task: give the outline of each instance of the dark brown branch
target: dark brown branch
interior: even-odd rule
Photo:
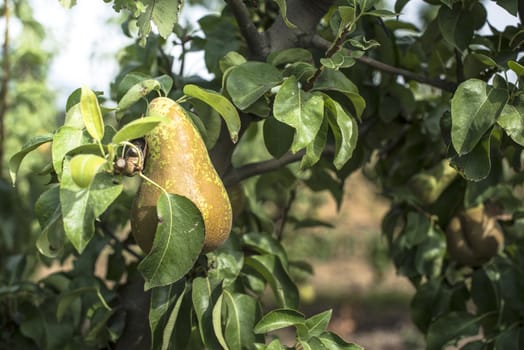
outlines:
[[[435,87],[448,92],[452,93],[456,90],[457,84],[451,81],[442,79],[432,79],[407,70],[389,65],[366,56],[358,57],[354,59],[358,61],[383,72],[390,73],[390,74],[403,76],[406,80],[412,80]],[[318,48],[326,50],[330,48],[331,43],[327,40],[318,35],[306,35],[302,37],[302,45],[307,46],[311,45]],[[351,53],[351,50],[346,49],[347,54]]]
[[[0,177],[3,173],[3,164],[5,136],[5,116],[8,108],[7,104],[8,102],[7,100],[8,84],[10,77],[9,43],[9,19],[10,15],[9,0],[4,0],[4,19],[5,25],[3,49],[3,75],[0,88]]]
[[[227,0],[228,4],[230,5],[241,32],[246,41],[249,48],[253,55],[258,59],[264,59],[268,52],[268,45],[265,36],[259,32],[254,24],[251,20],[251,17],[248,9],[242,0]]]
[[[223,181],[225,186],[227,187],[254,176],[270,172],[278,169],[286,165],[299,161],[306,154],[304,149],[294,153],[288,152],[278,159],[270,159],[270,160],[252,163],[242,166],[231,171],[225,176]],[[323,156],[333,155],[335,151],[334,147],[328,146],[323,152]]]

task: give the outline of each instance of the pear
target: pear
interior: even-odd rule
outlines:
[[[204,221],[205,231],[204,251],[210,251],[216,248],[228,238],[232,223],[232,208],[225,188],[211,161],[202,138],[198,131],[182,107],[174,101],[165,97],[160,97],[153,100],[148,106],[147,115],[167,117],[170,121],[161,123],[146,135],[147,151],[143,174],[170,193],[185,196],[194,203],[201,213]],[[156,206],[161,190],[149,181],[143,180],[139,189],[133,205],[131,217],[131,227],[135,240],[144,252],[148,253],[151,249],[158,221]]]
[[[492,216],[486,211],[484,206],[480,205],[461,212],[451,219],[446,230],[447,246],[448,251],[451,257],[460,264],[470,266],[478,266],[486,262],[501,251],[504,245],[504,236],[503,231],[496,218]]]

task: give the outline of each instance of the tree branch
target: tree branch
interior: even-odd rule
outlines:
[[[395,75],[403,76],[405,79],[412,80],[435,87],[448,92],[453,93],[457,87],[456,83],[448,80],[440,79],[432,79],[407,70],[389,65],[366,56],[355,58],[358,62],[365,64],[378,70]],[[305,35],[301,37],[301,45],[307,47],[312,45],[313,46],[325,50],[329,49],[331,45],[329,41],[316,34],[311,35]],[[349,54],[352,51],[348,49],[343,49]]]
[[[7,104],[8,102],[7,100],[8,84],[10,77],[9,43],[9,19],[10,15],[9,0],[4,0],[4,16],[5,28],[4,32],[3,55],[3,75],[0,88],[0,177],[3,173],[4,142],[5,136],[5,116],[8,108]]]
[[[259,162],[250,163],[232,170],[224,177],[223,182],[226,187],[233,185],[250,177],[270,172],[278,169],[284,166],[301,160],[305,153],[305,149],[303,149],[295,153],[289,151],[282,156],[282,157]],[[324,156],[334,155],[335,151],[334,147],[330,146],[326,146],[326,147],[322,154]]]
[[[257,59],[264,59],[268,53],[268,45],[265,36],[258,31],[251,19],[250,14],[248,9],[242,0],[227,0],[227,3],[230,5],[237,22],[250,50]]]

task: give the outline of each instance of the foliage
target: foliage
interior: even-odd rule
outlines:
[[[13,179],[25,156],[43,144],[50,144],[49,185],[36,201],[35,210],[42,230],[35,244],[43,256],[63,260],[73,255],[74,266],[70,271],[54,273],[35,283],[20,278],[28,260],[18,255],[8,256],[1,286],[2,339],[25,348],[118,347],[194,349],[285,349],[280,340],[267,337],[267,332],[293,326],[298,349],[360,349],[328,330],[330,311],[307,317],[298,311],[299,297],[291,270],[309,271],[308,263],[294,261],[280,244],[289,209],[302,185],[316,191],[329,191],[340,205],[345,178],[361,167],[393,202],[382,223],[392,259],[400,273],[410,279],[417,291],[412,302],[413,321],[426,336],[427,349],[438,349],[468,336],[482,335],[465,347],[479,349],[511,348],[522,333],[523,312],[521,171],[524,140],[522,81],[524,66],[519,53],[524,42],[522,27],[508,25],[502,32],[491,26],[488,31],[479,31],[487,22],[486,8],[479,1],[427,1],[435,15],[422,27],[402,21],[375,1],[305,1],[228,1],[221,14],[199,18],[200,33],[177,23],[181,1],[113,1],[115,11],[127,11],[126,33],[138,27],[137,42],[119,53],[121,69],[112,86],[110,98],[117,102],[117,108],[102,107],[103,98],[85,86],[73,92],[67,102],[64,123],[51,135],[34,138],[9,160]],[[160,94],[177,100],[185,107],[202,136],[215,165],[234,201],[235,221],[230,239],[216,251],[203,254],[197,248],[203,235],[186,236],[187,227],[201,220],[197,209],[185,198],[166,194],[159,199],[158,211],[163,220],[156,235],[177,237],[162,255],[137,253],[126,225],[142,169],[125,170],[134,157],[144,164],[140,138],[163,121],[157,116],[144,115],[148,102]],[[184,76],[184,62],[188,51],[202,51],[211,79]],[[107,247],[110,251],[105,275],[94,273]],[[178,71],[168,50],[174,45],[183,48]],[[514,15],[519,9],[517,0],[499,4]],[[273,311],[262,296],[267,287],[273,292]],[[394,10],[400,13],[409,0],[397,0]],[[457,259],[456,253],[472,256],[470,260]]]

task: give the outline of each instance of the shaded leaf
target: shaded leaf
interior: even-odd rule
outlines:
[[[49,135],[44,135],[35,137],[30,140],[23,146],[21,150],[14,154],[9,160],[9,170],[10,176],[14,186],[16,182],[16,176],[20,167],[21,163],[27,154],[34,150],[43,144],[52,141],[53,137],[50,133]]]
[[[282,20],[283,20],[287,27],[292,29],[297,27],[292,23],[291,23],[287,17],[287,9],[286,0],[273,0],[278,6],[279,8]]]
[[[123,186],[120,184],[114,184],[111,176],[104,173],[98,173],[87,188],[81,188],[76,185],[72,178],[69,162],[65,160],[60,190],[60,200],[65,232],[68,238],[79,253],[81,253],[94,235],[94,222],[109,206],[121,193]]]
[[[427,335],[427,350],[441,350],[445,345],[464,337],[476,335],[478,333],[480,326],[479,322],[482,317],[476,317],[473,315],[463,312],[453,312],[439,318],[433,323],[429,327]]]
[[[59,186],[55,185],[50,188],[41,194],[35,204],[35,213],[42,230],[36,242],[36,245],[39,252],[45,256],[53,258],[57,256],[61,253],[64,243],[65,234],[63,226],[59,194]]]
[[[231,350],[239,350],[252,348],[252,344],[256,342],[257,338],[253,331],[255,324],[260,316],[260,311],[256,299],[246,294],[234,293],[224,290],[223,299],[226,306],[227,314],[225,329],[225,338]]]
[[[274,156],[275,158],[279,158],[285,154],[290,148],[293,141],[294,132],[293,128],[277,120],[273,116],[269,116],[264,122],[263,127],[264,143],[266,147],[270,154]]]
[[[222,289],[221,285],[213,284],[209,278],[198,277],[193,280],[192,289],[192,299],[194,308],[198,321],[200,334],[202,341],[206,347],[212,350],[222,350],[214,332],[212,313],[213,308],[218,299],[222,294]]]
[[[179,195],[162,193],[158,200],[157,209],[159,220],[151,251],[142,260],[138,266],[138,270],[142,273],[146,282],[144,288],[148,289],[173,283],[180,279],[189,271],[196,261],[202,249],[204,240],[204,223],[200,212],[196,206],[187,198]]]
[[[328,350],[365,350],[360,346],[352,343],[348,343],[339,336],[332,332],[325,332],[318,337],[323,346]]]
[[[460,156],[456,156],[451,159],[450,164],[454,168],[461,173],[463,177],[470,181],[479,181],[487,177],[491,169],[491,158],[490,145],[491,135],[488,134],[478,143],[470,153]]]
[[[288,273],[283,266],[279,258],[273,255],[254,255],[256,256],[247,257],[245,263],[261,274],[271,287],[275,296],[279,306],[287,308],[297,308],[299,299],[298,289],[291,279]]]

